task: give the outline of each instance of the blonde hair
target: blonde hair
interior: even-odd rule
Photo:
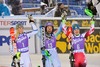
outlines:
[[[16,31],[16,39],[18,39],[19,33],[17,28]]]
[[[16,27],[16,37],[17,39],[19,35],[18,28],[21,27],[23,28],[23,25],[21,24],[17,24]]]

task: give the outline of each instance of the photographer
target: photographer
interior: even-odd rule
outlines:
[[[67,15],[68,16],[72,15],[71,14],[69,9],[67,8],[66,10],[63,3],[58,3],[57,8],[56,12],[55,10],[55,15],[53,16],[57,17],[61,17],[61,16],[65,11]]]
[[[95,6],[93,5],[92,0],[88,1],[87,2],[87,8],[92,11],[93,15],[97,15],[97,11]]]
[[[12,11],[11,10],[12,14],[17,15],[22,15],[23,14],[22,10],[22,6],[21,3],[22,5],[22,0],[9,0],[8,4],[11,5]]]

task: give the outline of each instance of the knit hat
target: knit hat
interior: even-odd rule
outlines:
[[[17,24],[16,26],[16,30],[17,29],[20,27],[24,28],[22,24]]]
[[[48,22],[44,25],[47,26],[52,26],[54,25],[50,22]]]

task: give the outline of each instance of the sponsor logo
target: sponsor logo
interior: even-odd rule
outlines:
[[[10,36],[6,37],[8,36],[0,36],[0,46],[4,46],[2,45],[6,43],[8,46],[9,44]]]
[[[0,26],[6,26],[19,24],[26,25],[26,22],[28,21],[0,21]]]

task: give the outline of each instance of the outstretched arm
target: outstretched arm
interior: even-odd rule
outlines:
[[[35,24],[31,22],[30,24],[31,24],[33,30],[31,32],[27,33],[28,38],[29,38],[33,35],[35,35],[38,31],[38,30]]]
[[[91,23],[90,30],[84,33],[83,34],[84,38],[85,37],[91,36],[89,35],[92,34],[94,31],[95,20],[94,22],[93,20],[89,22]]]
[[[60,33],[62,30],[62,24],[60,24],[60,25],[56,33],[55,32],[55,37],[57,37]]]
[[[67,27],[65,23],[66,23],[66,22],[65,18],[63,21],[62,19],[62,31],[66,34],[64,35],[68,36],[67,33]]]

